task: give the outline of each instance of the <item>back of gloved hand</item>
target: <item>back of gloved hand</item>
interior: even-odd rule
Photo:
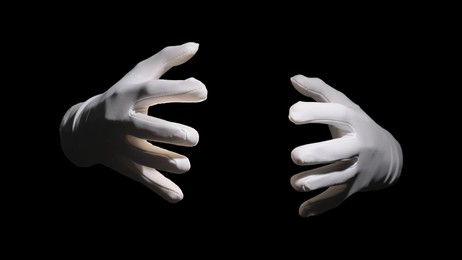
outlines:
[[[163,80],[159,78],[172,67],[182,64],[189,60],[198,50],[198,43],[187,43],[182,45],[167,47],[151,57],[138,63],[132,70],[113,86],[103,93],[71,107],[63,117],[60,128],[62,150],[75,165],[86,167],[99,163],[142,183],[168,201],[174,203],[183,199],[183,193],[178,186],[159,172],[184,173],[190,169],[190,163],[187,157],[154,145],[150,141],[185,146],[195,146],[198,142],[199,136],[197,131],[191,127],[147,115],[149,107],[154,105],[172,102],[199,102],[207,99],[207,89],[201,82],[193,78],[185,80]]]
[[[308,78],[298,74],[291,79],[293,86],[303,95],[313,98],[316,102],[299,102],[290,107],[289,118],[295,124],[319,123],[328,124],[333,138],[332,140],[300,146],[294,149],[291,154],[293,162],[302,166],[320,164],[328,164],[321,167],[296,174],[291,179],[291,183],[294,189],[301,192],[306,192],[323,188],[327,188],[324,192],[304,202],[299,209],[299,215],[306,217],[317,215],[336,207],[355,192],[376,189],[381,189],[393,184],[398,180],[401,172],[403,161],[402,151],[400,145],[390,133],[375,122],[357,105],[342,93],[336,90],[317,78]]]

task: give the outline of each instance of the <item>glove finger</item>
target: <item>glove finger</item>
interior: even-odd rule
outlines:
[[[204,84],[198,80],[193,78],[190,78],[186,80],[154,80],[150,81],[145,84],[140,84],[138,88],[131,91],[137,91],[138,99],[134,105],[134,111],[139,112],[146,113],[148,107],[158,104],[174,102],[199,102],[205,100],[207,97],[207,90]]]
[[[142,179],[142,183],[156,193],[166,200],[171,203],[176,203],[182,200],[184,196],[181,189],[173,182],[167,178],[155,169],[138,164],[134,162],[133,163],[134,166],[139,173]]]
[[[133,135],[139,138],[157,142],[165,143],[183,146],[196,146],[199,140],[199,135],[196,130],[188,126],[181,124],[168,121],[140,113],[132,113],[132,124],[130,124],[128,131]]]
[[[349,108],[343,105],[336,103],[328,103],[306,102],[297,102],[290,108],[289,115],[289,120],[298,125],[302,124],[315,123],[321,123],[331,125],[337,127],[343,131],[351,133],[353,129],[351,125],[352,116],[356,113]]]
[[[132,136],[127,136],[127,140],[130,145],[125,150],[127,157],[138,163],[158,170],[165,171],[173,173],[184,173],[188,171],[191,166],[188,158],[184,156],[174,152],[155,146],[144,140],[142,140]]]
[[[166,47],[160,51],[149,58],[138,63],[124,78],[132,79],[138,82],[146,81],[159,78],[172,67],[183,64],[193,57],[199,48],[199,44],[190,42],[184,44],[175,46],[170,46]]]
[[[308,217],[318,215],[334,208],[340,205],[348,196],[349,189],[351,188],[351,183],[347,183],[339,185],[333,186],[329,188],[325,191],[301,204],[299,208],[299,215],[303,217]]]
[[[357,175],[358,169],[357,171],[356,164],[357,160],[355,157],[354,159],[346,160],[339,161],[332,164],[302,172],[295,175],[291,177],[291,184],[295,190],[302,192],[306,192],[323,188],[336,185],[345,183]]]
[[[323,163],[327,163],[357,156],[359,152],[359,148],[356,137],[352,135],[321,142],[303,145],[296,148],[292,151],[291,156],[292,159],[295,164],[304,166],[305,165],[311,165]]]
[[[134,162],[125,156],[115,156],[111,161],[105,165],[126,176],[136,181],[141,183],[149,188],[166,200],[172,203],[175,203],[179,201],[183,198],[183,194],[181,190],[178,186],[155,169],[148,167],[142,165]]]
[[[297,75],[291,78],[292,85],[294,86],[297,91],[304,95],[312,98],[318,102],[329,102],[342,104],[348,106],[358,106],[341,92],[333,88],[327,84],[322,80],[318,78],[309,78],[302,75]]]

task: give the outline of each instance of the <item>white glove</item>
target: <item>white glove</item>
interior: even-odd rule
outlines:
[[[399,178],[401,172],[403,161],[402,151],[400,145],[391,134],[376,123],[358,106],[342,93],[336,90],[317,78],[309,78],[298,75],[291,78],[292,84],[301,94],[313,98],[316,102],[299,102],[290,107],[289,118],[295,124],[319,123],[328,124],[333,138],[332,140],[300,146],[293,150],[291,156],[295,164],[303,166],[330,163],[324,166],[296,174],[291,179],[291,184],[296,191],[305,192],[328,187],[325,191],[303,203],[299,209],[299,215],[306,217],[320,214],[337,206],[355,192],[384,188],[395,183]]]
[[[201,82],[193,78],[185,80],[164,80],[158,79],[172,67],[185,63],[197,52],[199,44],[195,43],[186,43],[182,45],[167,47],[151,57],[138,63],[134,68],[112,87],[103,93],[71,107],[64,116],[60,125],[61,145],[66,156],[77,166],[86,167],[99,163],[108,167],[144,184],[169,202],[175,203],[183,199],[183,194],[180,188],[169,179],[163,176],[158,170],[174,173],[184,173],[190,169],[190,163],[187,157],[161,148],[152,144],[146,140],[185,146],[195,146],[198,142],[199,136],[196,130],[187,126],[148,116],[148,108],[154,105],[172,102],[199,102],[207,99],[207,89]]]

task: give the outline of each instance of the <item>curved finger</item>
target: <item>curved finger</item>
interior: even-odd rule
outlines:
[[[299,215],[303,217],[307,217],[319,215],[340,205],[348,196],[349,189],[351,188],[351,184],[349,183],[333,186],[329,188],[325,191],[301,204],[299,208]]]
[[[177,185],[167,178],[163,176],[160,172],[152,168],[144,166],[133,161],[125,156],[117,156],[105,165],[124,175],[136,181],[141,183],[153,191],[166,200],[172,203],[175,203],[183,199],[183,194],[181,190]]]
[[[137,92],[138,97],[133,109],[137,112],[145,112],[148,107],[158,104],[174,102],[184,102],[182,103],[199,102],[205,100],[207,97],[208,92],[204,84],[200,81],[194,78],[190,78],[186,80],[151,80],[145,84],[139,85],[139,89],[131,89]]]
[[[173,173],[184,173],[188,171],[191,167],[189,159],[186,157],[177,153],[167,150],[151,144],[149,142],[137,138],[132,136],[127,136],[127,140],[130,144],[127,148],[125,152],[127,157],[139,164],[154,168],[158,170],[165,171]]]
[[[193,57],[199,47],[199,43],[189,42],[181,45],[171,46],[166,47],[160,51],[149,58],[142,61],[137,64],[124,78],[132,78],[138,81],[145,81],[159,78],[172,67],[183,64]]]
[[[199,133],[194,128],[181,124],[154,117],[141,113],[132,113],[131,116],[132,120],[128,130],[131,134],[139,138],[157,142],[165,143],[183,146],[196,146],[199,140]]]
[[[297,102],[290,108],[289,115],[289,120],[298,125],[302,124],[315,123],[319,123],[331,125],[336,127],[346,132],[353,132],[353,128],[351,124],[352,119],[354,112],[350,108],[340,104],[336,103],[328,103],[306,102]]]
[[[142,183],[156,193],[166,200],[171,203],[176,203],[182,200],[184,196],[181,189],[173,182],[167,178],[155,169],[148,167],[135,163],[133,163],[136,168],[139,172],[142,179]]]
[[[291,184],[295,190],[302,192],[306,192],[319,189],[324,188],[331,186],[342,184],[347,182],[357,175],[358,171],[356,167],[357,158],[353,159],[340,161],[324,166],[314,169],[302,172],[295,175],[291,177]]]
[[[302,75],[297,75],[291,78],[292,84],[297,91],[306,96],[310,97],[319,102],[329,102],[342,104],[348,106],[358,106],[341,92],[333,88],[327,84],[322,80],[318,78],[309,78]]]
[[[347,159],[358,155],[359,151],[359,147],[357,139],[354,135],[351,135],[326,141],[315,143],[303,145],[296,148],[292,151],[291,156],[292,159],[295,164],[304,166],[305,165],[311,165],[323,163],[327,163],[343,159]]]

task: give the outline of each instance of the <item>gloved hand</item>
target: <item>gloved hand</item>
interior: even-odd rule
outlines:
[[[358,106],[342,93],[331,87],[321,80],[316,78],[309,78],[298,75],[291,78],[292,84],[301,94],[313,98],[316,102],[299,102],[290,107],[289,118],[295,124],[319,123],[328,124],[333,138],[332,140],[300,146],[293,150],[291,156],[295,164],[303,166],[328,163],[327,165],[296,174],[291,179],[291,184],[296,191],[305,192],[328,187],[325,191],[303,203],[299,209],[299,215],[306,217],[320,214],[337,206],[355,192],[384,188],[397,182],[401,172],[403,161],[402,151],[400,145],[391,134],[376,123]]]
[[[112,87],[106,91],[70,108],[64,116],[60,126],[61,146],[66,156],[75,164],[82,167],[86,167],[99,163],[142,183],[171,203],[175,203],[183,199],[183,194],[180,188],[169,179],[162,175],[158,170],[174,173],[184,173],[190,169],[190,163],[187,157],[151,144],[146,140],[184,146],[195,146],[198,142],[199,136],[196,130],[188,126],[163,120],[159,118],[148,116],[148,108],[154,105],[172,102],[199,102],[207,99],[207,89],[201,82],[193,78],[185,80],[163,80],[159,78],[172,67],[185,63],[197,52],[199,44],[195,43],[186,43],[182,45],[167,47],[151,57],[138,63],[134,68]]]

